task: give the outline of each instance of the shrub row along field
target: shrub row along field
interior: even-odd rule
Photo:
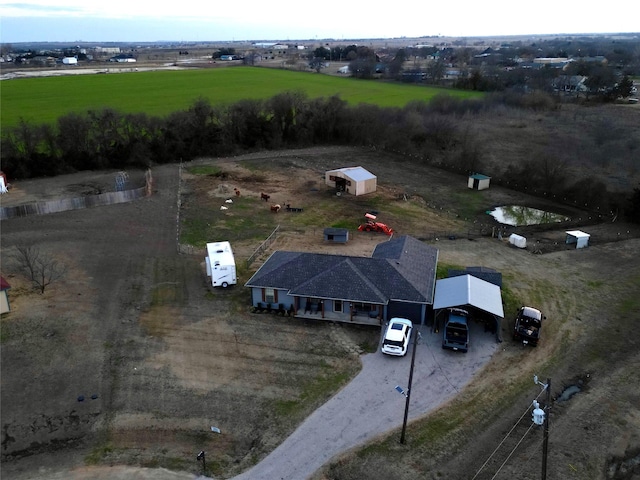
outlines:
[[[401,106],[416,100],[428,101],[434,96],[445,91],[453,96],[461,98],[477,98],[480,93],[373,81],[365,82],[354,79],[254,67],[241,68],[205,69],[174,71],[133,72],[126,74],[77,75],[41,78],[31,78],[4,82],[0,91],[0,100],[2,104],[1,129],[18,124],[21,118],[30,123],[53,123],[61,116],[72,112],[81,113],[106,107],[127,113],[145,113],[152,116],[164,116],[172,112],[185,109],[196,99],[203,98],[214,104],[228,104],[247,99],[265,99],[284,91],[299,90],[312,98],[328,97],[336,95],[350,104],[369,103],[384,107]]]

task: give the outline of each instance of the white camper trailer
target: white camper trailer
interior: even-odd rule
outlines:
[[[207,274],[211,279],[212,287],[220,286],[224,288],[237,283],[235,260],[231,246],[227,240],[222,242],[208,243],[207,246],[206,268]]]

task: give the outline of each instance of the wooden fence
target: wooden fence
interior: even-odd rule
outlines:
[[[145,174],[145,184],[143,187],[127,190],[108,192],[100,194],[72,198],[68,198],[4,207],[0,207],[0,220],[33,215],[43,215],[60,212],[79,209],[130,202],[152,194],[153,179],[150,168]]]
[[[43,215],[72,210],[129,202],[144,197],[148,194],[147,186],[139,188],[123,191],[109,192],[101,194],[72,198],[53,200],[28,204],[4,207],[0,208],[0,220],[33,215]]]
[[[251,266],[256,257],[262,254],[277,238],[278,233],[281,225],[278,225],[262,244],[256,249],[252,255],[247,258],[246,264],[247,268]]]

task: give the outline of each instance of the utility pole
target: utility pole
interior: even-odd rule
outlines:
[[[205,453],[204,451],[200,451],[197,456],[197,460],[202,460],[203,468],[203,475],[206,475],[206,464]]]
[[[405,436],[408,417],[410,398],[412,387],[412,380],[414,368],[417,343],[419,333],[416,326],[414,335],[413,348],[408,383],[408,387],[406,397],[406,401],[403,424],[400,442],[401,444],[405,444]]]
[[[546,414],[544,418],[543,450],[542,467],[542,474],[541,476],[542,480],[546,480],[547,475],[547,463],[548,447],[549,427],[550,405],[551,396],[550,392],[551,388],[551,381],[548,377],[546,385]]]

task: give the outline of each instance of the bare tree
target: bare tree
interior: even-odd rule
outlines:
[[[61,264],[56,260],[40,251],[39,247],[35,246],[23,246],[17,247],[17,251],[13,257],[17,265],[17,268],[31,280],[34,286],[39,289],[40,293],[44,293],[47,286],[63,277],[66,273],[67,269],[65,265]]]

